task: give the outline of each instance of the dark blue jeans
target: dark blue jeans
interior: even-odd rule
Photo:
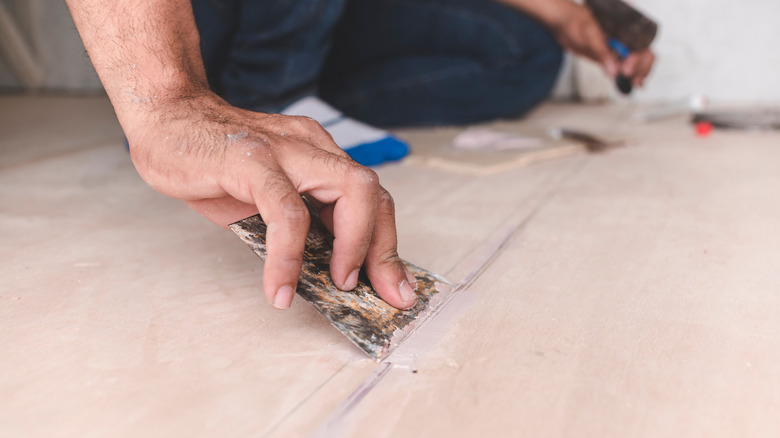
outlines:
[[[232,104],[247,109],[270,112],[278,111],[298,98],[316,93],[352,117],[381,126],[402,126],[470,123],[489,119],[521,116],[544,99],[554,85],[562,58],[561,50],[547,30],[528,16],[491,0],[192,0],[209,82],[214,90]]]

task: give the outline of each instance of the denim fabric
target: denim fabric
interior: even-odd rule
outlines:
[[[193,0],[209,80],[214,90],[234,105],[261,111],[274,111],[302,96],[319,90],[321,96],[350,116],[379,126],[402,126],[468,123],[495,118],[521,116],[549,95],[561,64],[562,52],[548,31],[534,20],[506,6],[490,0],[348,0],[313,0]]]
[[[524,114],[547,96],[555,82],[562,58],[561,50],[548,31],[536,21],[497,2],[485,0],[357,0],[349,2],[337,31],[332,52],[324,69],[321,82],[321,95],[347,114],[373,124],[385,126],[408,125],[460,124],[502,117],[515,117]]]
[[[231,104],[246,109],[270,112],[276,112],[303,96],[314,94],[317,79],[330,46],[332,32],[343,10],[345,0],[192,0],[194,15],[201,38],[201,48],[209,82],[212,89]]]

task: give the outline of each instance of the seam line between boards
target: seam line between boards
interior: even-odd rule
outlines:
[[[507,244],[527,226],[559,191],[565,182],[581,172],[587,160],[587,156],[580,159],[571,170],[565,172],[540,199],[535,207],[515,225],[509,225],[509,230],[500,240],[498,246],[488,258],[480,263],[465,279],[454,287],[454,291],[444,304],[437,309],[437,313],[442,310],[455,294],[473,285],[487,270],[503,251],[507,248]],[[388,374],[393,367],[391,362],[377,364],[377,368],[358,385],[308,436],[313,437],[329,436],[333,433],[338,431],[339,427],[349,415],[363,400]],[[491,244],[489,238],[477,244],[476,248]]]

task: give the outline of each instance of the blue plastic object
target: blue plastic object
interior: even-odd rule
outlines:
[[[608,41],[609,46],[616,52],[621,59],[627,58],[630,54],[630,50],[624,45],[619,41],[611,37]]]
[[[378,141],[364,144],[350,148],[345,150],[355,161],[364,166],[373,166],[381,164],[385,162],[397,161],[409,154],[409,146],[404,142],[392,136],[388,136]]]

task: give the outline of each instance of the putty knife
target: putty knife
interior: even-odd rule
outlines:
[[[377,362],[388,354],[413,332],[416,327],[431,315],[437,306],[442,303],[451,290],[449,283],[435,274],[406,262],[408,269],[417,279],[417,304],[409,310],[399,310],[389,305],[379,297],[371,286],[365,272],[361,272],[357,287],[351,291],[341,291],[335,286],[330,277],[329,264],[332,252],[333,237],[319,219],[316,212],[312,211],[310,232],[307,237],[302,270],[296,292],[324,316],[343,334]],[[234,223],[229,226],[263,261],[266,256],[266,226],[259,214]]]

